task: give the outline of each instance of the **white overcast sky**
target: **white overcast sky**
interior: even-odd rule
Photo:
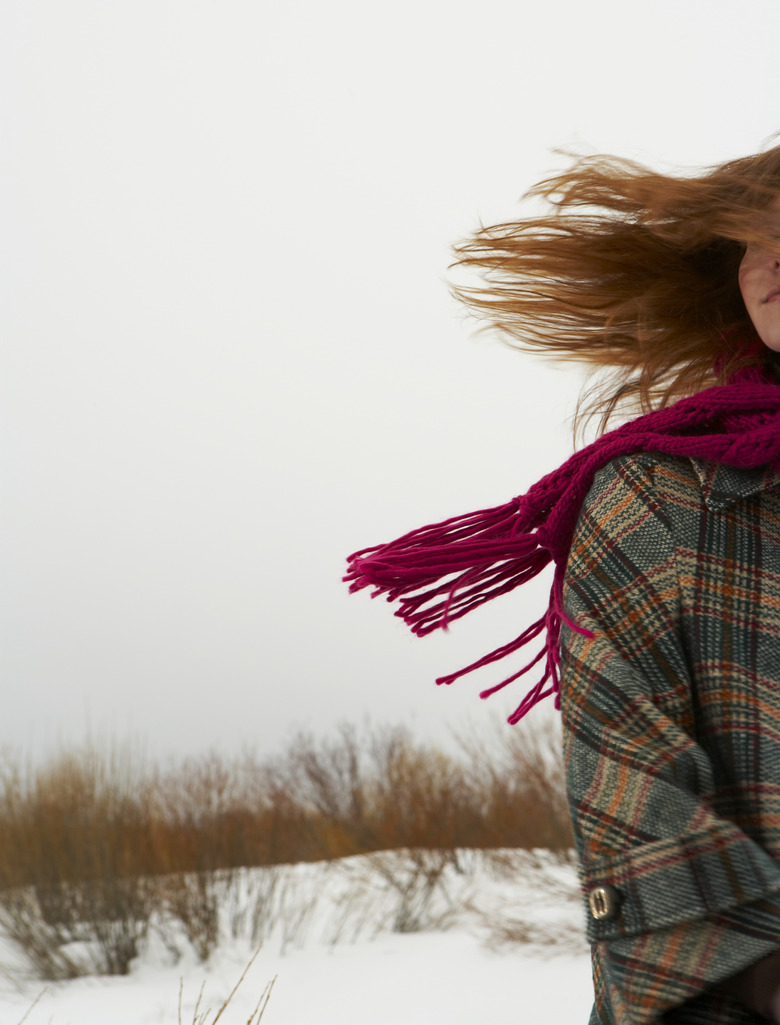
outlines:
[[[506,500],[567,456],[578,374],[546,367],[475,333],[446,290],[449,245],[483,222],[515,217],[521,192],[562,162],[554,148],[618,153],[667,167],[709,164],[758,150],[780,126],[777,3],[698,0],[524,2],[520,0],[399,0],[387,5],[348,0],[6,0],[0,9],[0,464],[2,495],[0,669],[4,699],[0,739],[34,751],[93,735],[137,739],[161,754],[278,746],[295,729],[328,730],[341,719],[410,723],[418,734],[438,736],[443,724],[511,712],[523,689],[481,705],[469,677],[443,693],[431,681],[519,632],[544,598],[515,595],[441,636],[413,640],[384,603],[347,595],[340,581],[345,553],[435,519]]]

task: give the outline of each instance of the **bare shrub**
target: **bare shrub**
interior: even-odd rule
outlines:
[[[22,956],[28,971],[38,978],[55,981],[61,981],[77,977],[89,972],[89,965],[85,960],[67,949],[67,938],[60,933],[56,926],[48,925],[42,918],[37,900],[31,886],[4,892],[0,898],[0,927]]]
[[[297,824],[305,832],[307,844],[315,860],[348,856],[364,850],[375,849],[374,818],[372,814],[372,793],[374,782],[364,739],[353,725],[342,724],[335,739],[315,739],[306,733],[295,736],[284,756],[272,764],[274,803],[279,807],[295,808],[301,813]]]
[[[234,876],[238,867],[265,863],[266,846],[263,841],[268,817],[269,801],[265,795],[264,770],[250,759],[237,759],[230,762],[213,753],[199,760],[189,759],[163,772],[156,771],[147,782],[145,801],[150,822],[154,855],[152,871],[161,874],[160,903],[165,919],[179,923],[191,947],[202,961],[208,960],[218,944],[224,927],[223,910],[235,890]]]
[[[198,759],[187,758],[181,763],[149,775],[145,790],[145,806],[153,826],[154,861],[158,871],[208,872],[252,863],[257,829],[268,803],[258,780],[263,770],[240,759],[229,761],[212,753]]]
[[[481,813],[475,842],[461,845],[488,848],[543,848],[566,855],[573,845],[573,839],[558,729],[549,721],[545,724],[524,721],[509,730],[502,724],[487,736],[459,734],[457,738],[468,763],[470,781],[479,795]]]
[[[126,974],[148,930],[149,920],[156,899],[148,875],[148,830],[138,796],[139,766],[125,750],[107,760],[90,748],[79,755],[63,754],[48,766],[25,772],[7,760],[0,775],[0,824],[5,839],[0,852],[0,924],[24,954],[32,970],[41,977],[57,979],[85,973]]]
[[[433,929],[441,930],[451,921],[454,909],[447,893],[444,877],[445,870],[454,860],[452,851],[418,848],[405,851],[392,851],[377,853],[370,856],[370,867],[380,875],[395,896],[392,926],[394,932],[407,933]]]
[[[247,912],[250,934],[253,942],[260,943],[272,932],[276,924],[278,905],[284,901],[279,895],[286,889],[286,883],[277,865],[267,869],[261,874],[255,876],[243,903],[243,909],[234,911],[232,922],[233,936],[237,937],[244,926],[243,912]]]
[[[419,848],[450,850],[463,845],[467,833],[472,830],[479,798],[469,777],[468,767],[440,749],[415,743],[407,731],[398,730],[372,736],[373,763],[376,771],[375,788],[376,849]]]
[[[520,945],[533,947],[537,954],[545,955],[559,955],[563,953],[580,954],[585,952],[585,945],[581,929],[568,923],[540,923],[531,921],[528,917],[505,916],[488,922],[488,935],[485,942],[488,949],[495,951]]]
[[[481,797],[470,779],[469,767],[441,749],[416,742],[404,727],[358,729],[346,723],[340,727],[336,740],[317,740],[307,735],[297,736],[284,756],[276,762],[272,770],[277,804],[282,800],[299,811],[312,855],[321,858],[335,858],[374,851],[407,848],[452,849],[478,837],[476,826],[481,820]]]
[[[584,952],[587,948],[581,924],[581,902],[574,852],[555,852],[540,850],[505,850],[498,852],[482,852],[482,863],[492,876],[514,889],[516,898],[510,902],[485,900],[482,905],[471,909],[487,947],[496,950],[517,945],[530,945],[537,955]]]
[[[178,873],[164,877],[161,896],[166,918],[172,919],[180,924],[189,943],[200,960],[206,962],[217,947],[220,937],[220,907],[226,888],[220,875],[215,871],[193,873]]]
[[[572,838],[558,737],[551,727],[508,727],[504,724],[487,737],[459,737],[460,758],[435,746],[417,743],[407,729],[342,726],[335,740],[299,735],[270,771],[274,806],[297,809],[298,840],[303,840],[310,858],[334,858],[372,851],[411,848],[451,850],[461,848],[545,847],[563,852],[571,846]],[[278,817],[277,848],[285,848],[284,818]]]

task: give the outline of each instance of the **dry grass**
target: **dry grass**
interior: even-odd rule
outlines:
[[[41,1000],[47,991],[45,987],[38,995],[19,1021],[16,1025],[23,1025],[28,1020],[29,1016]]]
[[[581,924],[581,896],[576,882],[576,859],[573,851],[563,852],[506,850],[483,855],[496,878],[516,885],[520,881],[525,892],[508,905],[499,907],[482,906],[472,908],[486,947],[494,951],[519,945],[531,946],[538,957],[566,952],[576,954],[586,951],[587,947]]]
[[[259,947],[250,960],[228,996],[215,1013],[209,1009],[201,1011],[202,1000],[205,987],[205,982],[201,987],[193,1013],[191,1025],[216,1025],[231,1003],[236,993],[242,984],[260,952]],[[247,1020],[245,1025],[258,1025],[262,1018],[277,978],[273,978],[265,987],[257,1004]],[[179,991],[178,1014],[178,1025],[184,1025],[182,1014],[183,992],[183,979]]]
[[[102,752],[92,748],[58,755],[45,765],[26,768],[9,757],[0,766],[0,926],[15,943],[33,976],[57,980],[88,973],[124,974],[145,943],[156,919],[175,920],[200,958],[206,961],[219,941],[221,909],[235,873],[244,868],[336,859],[362,853],[406,850],[416,859],[414,871],[398,875],[395,862],[389,861],[387,885],[399,893],[398,930],[416,929],[422,907],[457,849],[546,848],[563,852],[572,844],[556,738],[506,727],[486,741],[462,740],[458,755],[415,740],[406,729],[344,726],[334,738],[296,737],[282,757],[263,761],[251,755],[229,760],[213,755],[160,770],[124,750]],[[258,899],[257,916],[269,913]]]

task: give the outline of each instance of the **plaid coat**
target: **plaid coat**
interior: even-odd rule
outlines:
[[[590,1024],[744,1025],[764,1021],[718,990],[718,984],[780,946],[780,646],[780,473],[770,468],[746,471],[689,459],[644,454],[619,458],[598,473],[583,509],[570,554],[564,595],[569,616],[595,633],[591,639],[565,628],[562,635],[564,755],[593,963],[595,1002]]]

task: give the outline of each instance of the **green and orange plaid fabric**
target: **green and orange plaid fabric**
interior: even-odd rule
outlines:
[[[595,1002],[590,1024],[744,1025],[762,1021],[718,990],[718,984],[780,946],[780,616],[780,473],[773,469],[745,470],[690,459],[645,455],[621,457],[598,473],[583,509],[569,558],[565,595],[567,614],[594,633],[592,639],[565,628],[562,639],[564,756],[593,959]]]

